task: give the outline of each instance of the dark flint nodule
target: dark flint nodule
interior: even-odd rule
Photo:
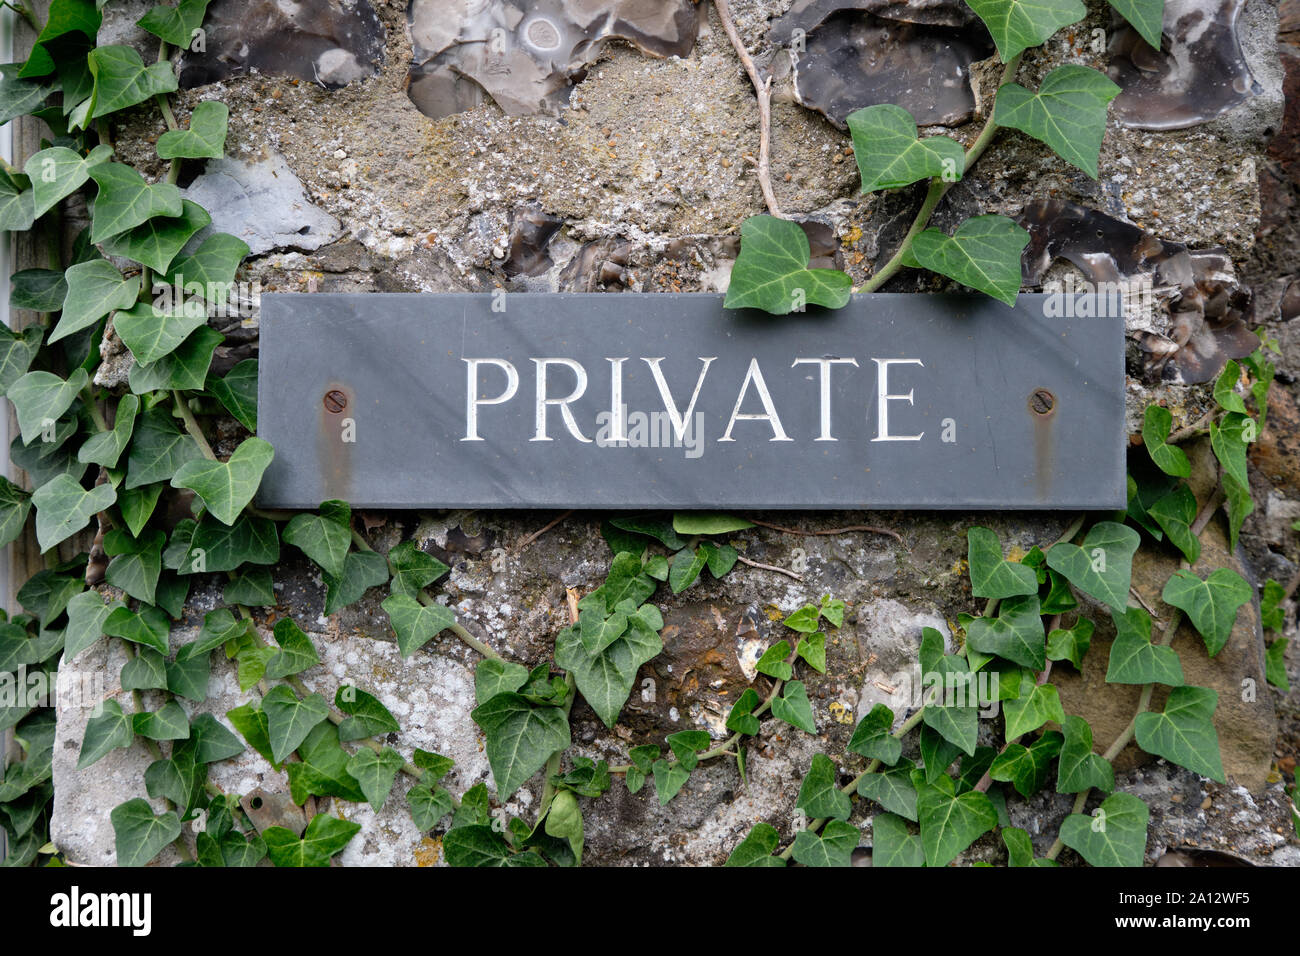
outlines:
[[[203,52],[186,51],[180,62],[180,86],[192,88],[250,72],[289,75],[335,89],[376,74],[384,57],[385,31],[370,1],[314,0],[283,0],[279,2],[236,0],[216,0],[209,6],[204,24],[205,48]]]
[[[1180,129],[1204,123],[1229,110],[1261,91],[1245,61],[1237,31],[1238,18],[1246,0],[1166,0],[1163,43],[1157,52],[1117,15],[1108,45],[1111,58],[1108,74],[1123,90],[1111,105],[1112,115],[1124,126],[1153,130]]]
[[[407,16],[414,52],[407,93],[420,112],[435,119],[461,112],[492,100],[510,115],[558,114],[572,84],[582,78],[610,39],[623,39],[651,56],[686,56],[692,50],[698,30],[697,8],[691,0],[545,0],[515,4],[501,0],[411,0]]]
[[[1191,250],[1184,244],[1161,239],[1135,225],[1063,200],[1040,200],[1026,204],[1018,220],[1032,237],[1022,256],[1022,276],[1025,287],[1040,286],[1049,267],[1060,257],[1074,264],[1092,284],[1150,280],[1155,299],[1154,322],[1127,315],[1130,333],[1144,352],[1143,373],[1150,378],[1184,384],[1204,383],[1217,377],[1227,360],[1250,355],[1260,342],[1248,329],[1252,293],[1237,281],[1230,256],[1222,249]]]
[[[863,107],[891,102],[908,110],[920,125],[961,125],[973,117],[976,104],[969,77],[970,64],[991,56],[995,50],[988,32],[965,4],[931,0],[892,3],[881,0],[816,0],[796,5],[789,13],[773,22],[769,36],[774,45],[791,48],[796,99],[803,105],[820,112],[842,127],[850,111]]]

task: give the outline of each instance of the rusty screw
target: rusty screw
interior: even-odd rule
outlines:
[[[1029,409],[1038,415],[1046,415],[1052,412],[1056,403],[1056,398],[1052,392],[1044,388],[1040,388],[1032,392],[1028,400]]]
[[[331,413],[341,413],[347,406],[347,397],[342,391],[336,390],[330,390],[324,395],[323,402],[325,409]]]

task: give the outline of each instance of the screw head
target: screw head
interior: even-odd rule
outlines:
[[[1053,393],[1045,388],[1038,388],[1031,393],[1028,399],[1028,405],[1031,411],[1038,415],[1045,416],[1052,412],[1056,403],[1056,399]]]
[[[343,411],[347,406],[347,397],[341,390],[330,390],[323,396],[323,405],[328,412],[337,414]]]

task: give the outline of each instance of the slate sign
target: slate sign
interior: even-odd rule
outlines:
[[[845,309],[778,316],[726,309],[714,294],[497,294],[267,294],[262,297],[258,432],[277,448],[257,501],[264,507],[309,508],[336,497],[362,507],[420,508],[773,509],[1113,509],[1125,507],[1123,317],[1076,298],[1063,308],[1048,295],[1022,295],[1014,309],[982,295],[857,295]]]

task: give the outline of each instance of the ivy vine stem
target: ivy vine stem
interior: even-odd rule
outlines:
[[[173,390],[172,395],[177,416],[181,418],[187,432],[195,441],[206,458],[212,461],[218,460],[202,431],[192,411],[189,407],[184,395],[180,390]]]
[[[923,202],[897,251],[886,263],[855,291],[862,293],[875,292],[902,268],[904,257],[915,239],[927,226],[939,203],[954,184],[937,177],[932,179]],[[966,152],[963,175],[970,170],[991,143],[999,127],[990,115],[978,136]],[[1005,64],[998,88],[1013,80],[1019,68],[1023,54],[1018,54]]]

